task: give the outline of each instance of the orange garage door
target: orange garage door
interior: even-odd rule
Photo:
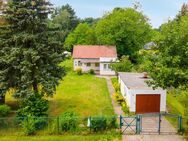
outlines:
[[[160,94],[140,94],[136,95],[136,113],[138,114],[153,113],[159,113],[160,111]]]

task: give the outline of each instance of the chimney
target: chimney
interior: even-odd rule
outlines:
[[[148,78],[148,73],[147,72],[143,72],[143,78]]]

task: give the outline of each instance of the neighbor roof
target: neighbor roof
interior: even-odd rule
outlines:
[[[121,79],[124,83],[129,89],[153,89],[153,88],[148,86],[146,82],[147,80],[151,80],[150,78],[146,78],[142,77],[145,75],[142,73],[130,73],[120,72],[118,73]],[[159,89],[162,90],[161,88],[157,88],[159,91]]]
[[[76,45],[78,46],[74,46],[73,53],[73,58],[93,58],[108,57],[117,57],[117,53],[116,48],[115,46],[108,46],[92,45]]]

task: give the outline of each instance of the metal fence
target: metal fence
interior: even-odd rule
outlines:
[[[0,136],[9,135],[23,135],[34,130],[35,135],[36,134],[42,135],[49,134],[62,134],[66,133],[77,134],[87,134],[101,132],[107,132],[112,131],[119,132],[119,117],[115,116],[91,116],[87,117],[75,117],[71,118],[51,117],[38,117],[18,118],[19,117],[13,118],[0,118]]]
[[[77,134],[88,134],[100,132],[104,133],[107,132],[116,132],[124,134],[152,134],[150,133],[159,134],[174,134],[183,132],[183,125],[187,125],[188,120],[181,117],[181,116],[169,114],[147,114],[143,115],[123,116],[103,116],[73,117],[60,117],[62,116],[56,117],[39,117],[17,118],[19,117],[11,118],[0,118],[0,136],[9,135],[22,135],[31,133],[40,135],[53,134],[62,134],[66,133]]]

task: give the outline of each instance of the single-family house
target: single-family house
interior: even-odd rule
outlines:
[[[134,112],[138,114],[152,113],[156,113],[165,112],[166,110],[166,90],[165,90],[161,88],[153,89],[153,88],[148,86],[146,82],[148,80],[152,80],[144,73],[131,73],[119,72],[118,75],[118,80],[120,85],[120,89],[122,96],[126,99],[127,105],[128,105],[131,112]]]
[[[110,46],[92,45],[76,45],[78,46],[74,46],[73,50],[74,68],[74,69],[79,68],[81,68],[83,72],[87,72],[92,69],[97,73],[101,75],[115,75],[115,73],[112,69],[111,71],[110,65],[111,63],[116,61],[117,59],[117,54],[116,47],[114,46]]]

